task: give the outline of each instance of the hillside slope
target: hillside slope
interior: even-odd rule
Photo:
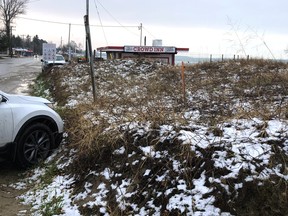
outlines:
[[[28,182],[34,182],[37,188],[22,196],[26,204],[33,204],[36,213],[43,212],[43,205],[48,208],[57,207],[58,214],[83,215],[288,215],[288,167],[288,71],[287,64],[261,60],[220,62],[186,65],[184,80],[181,76],[181,68],[167,66],[143,60],[100,61],[95,65],[97,90],[97,101],[93,103],[92,91],[88,65],[84,64],[72,64],[62,68],[55,68],[49,73],[39,77],[38,84],[42,82],[49,83],[49,89],[42,92],[55,99],[62,108],[62,115],[65,119],[67,135],[65,144],[44,166],[53,167],[53,179],[39,190],[40,180],[33,180],[36,175],[47,175],[47,168],[38,168]]]

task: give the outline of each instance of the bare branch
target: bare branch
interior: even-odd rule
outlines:
[[[12,51],[11,36],[12,38],[11,31],[11,24],[16,17],[21,14],[24,14],[26,10],[26,6],[29,1],[30,0],[0,0],[0,19],[2,20],[5,27],[6,37],[7,35],[8,40],[7,42],[10,47],[9,52],[12,56]]]
[[[0,0],[0,16],[2,17],[4,24],[5,25],[10,24],[18,15],[23,14],[24,14],[26,10],[26,6],[29,1],[30,0]]]

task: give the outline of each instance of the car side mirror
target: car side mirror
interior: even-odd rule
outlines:
[[[43,58],[42,60],[41,58],[41,62],[44,62]]]
[[[1,95],[0,96],[0,103],[8,101],[6,99],[6,98]]]

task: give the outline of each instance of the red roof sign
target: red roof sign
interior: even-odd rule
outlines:
[[[129,52],[146,53],[176,53],[176,49],[175,47],[159,46],[124,46],[124,52]]]

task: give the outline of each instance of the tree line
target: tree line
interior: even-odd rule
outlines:
[[[47,41],[43,39],[40,39],[37,34],[33,37],[32,37],[29,35],[20,37],[18,34],[18,36],[12,35],[12,37],[10,39],[11,47],[16,48],[23,48],[27,49],[32,50],[34,54],[42,54],[42,47],[43,43],[47,43]],[[7,35],[4,33],[6,32],[1,31],[0,34],[0,51],[4,52],[5,51],[9,50],[10,45],[8,42]]]
[[[13,53],[12,48],[23,48],[27,49],[32,50],[34,54],[42,54],[42,47],[43,43],[47,43],[47,41],[39,38],[37,34],[32,38],[29,34],[25,37],[16,36],[12,34],[12,25],[13,21],[18,15],[25,14],[26,10],[26,6],[29,2],[29,0],[0,0],[0,24],[2,20],[3,27],[0,25],[0,51],[5,52],[8,50],[11,57]],[[64,44],[57,48],[57,51],[60,52],[67,53],[69,50],[74,53],[82,53],[82,45],[75,42],[71,40],[70,44]]]
[[[0,26],[0,51],[7,51],[8,49],[10,56],[13,53],[12,48],[23,48],[31,50],[36,54],[42,54],[42,44],[48,42],[42,39],[39,39],[38,35],[36,35],[32,38],[29,34],[25,37],[16,36],[12,34],[12,27],[11,25],[16,17],[21,14],[25,14],[26,11],[26,7],[30,0],[0,0],[0,20],[2,21],[3,27]]]
[[[12,55],[12,48],[23,48],[31,50],[36,54],[42,54],[42,45],[43,43],[47,43],[48,42],[42,39],[39,39],[38,35],[35,35],[32,39],[32,37],[28,35],[25,37],[16,36],[12,34],[12,27],[11,25],[13,21],[18,15],[23,14],[26,12],[26,6],[29,1],[30,0],[0,0],[0,18],[3,24],[3,26],[1,30],[0,31],[0,51],[5,52],[8,50],[10,55]]]
[[[0,32],[2,33],[0,34],[1,38],[1,42],[2,49],[9,48],[9,54],[13,55],[12,54],[12,41],[13,37],[12,32],[12,28],[11,23],[12,25],[13,21],[18,15],[23,14],[26,12],[26,6],[29,1],[30,0],[0,0],[0,15],[4,26],[4,30]]]

